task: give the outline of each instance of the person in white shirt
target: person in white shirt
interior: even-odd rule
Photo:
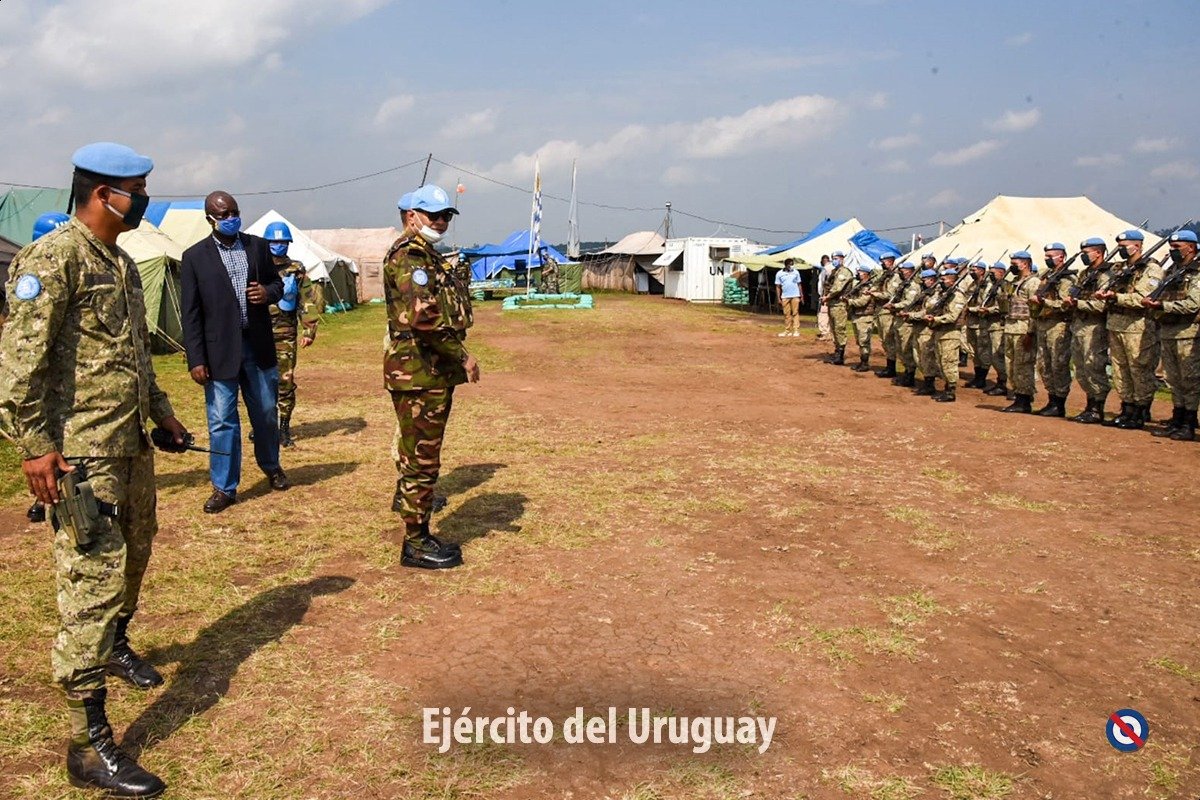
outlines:
[[[803,300],[802,278],[800,272],[794,268],[794,259],[789,258],[784,261],[783,267],[776,275],[775,282],[779,303],[783,310],[785,325],[784,331],[777,335],[781,337],[799,337],[799,310]]]

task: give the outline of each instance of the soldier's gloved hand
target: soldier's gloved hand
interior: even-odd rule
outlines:
[[[22,461],[22,469],[26,477],[28,487],[38,500],[46,504],[53,504],[60,501],[57,482],[60,474],[74,471],[75,467],[69,464],[58,451],[52,451],[42,456]]]

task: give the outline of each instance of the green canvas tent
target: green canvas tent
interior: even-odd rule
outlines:
[[[144,220],[138,229],[121,234],[117,243],[135,260],[141,280],[147,313],[147,324],[152,335],[154,353],[182,352],[182,328],[180,312],[180,267],[182,256],[182,247],[148,221]]]
[[[70,193],[69,189],[35,189],[11,188],[0,197],[0,235],[23,246],[31,243],[33,223],[44,213],[54,211],[65,213]]]

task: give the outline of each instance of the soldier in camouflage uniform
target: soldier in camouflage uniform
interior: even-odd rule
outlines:
[[[1179,441],[1194,441],[1198,425],[1197,410],[1200,405],[1200,324],[1196,321],[1200,310],[1200,261],[1197,257],[1198,238],[1192,230],[1180,230],[1169,237],[1171,265],[1163,279],[1164,286],[1157,298],[1143,298],[1143,305],[1154,314],[1158,322],[1163,364],[1167,382],[1173,397],[1174,412],[1171,421],[1153,435]]]
[[[890,303],[895,319],[894,325],[897,360],[904,366],[904,372],[891,379],[894,385],[911,388],[915,386],[916,359],[914,353],[915,326],[907,314],[914,310],[923,288],[919,279],[915,278],[916,268],[912,263],[905,261],[898,268],[902,282],[895,295],[895,301]]]
[[[918,306],[908,314],[914,325],[914,346],[917,365],[922,374],[921,384],[915,388],[914,394],[920,396],[932,396],[936,394],[935,380],[940,368],[935,343],[934,333],[929,326],[928,319],[936,309],[944,286],[939,282],[937,270],[927,269],[920,272],[925,291],[917,298]]]
[[[560,294],[559,279],[558,262],[551,256],[546,248],[542,248],[540,252],[541,267],[540,284],[540,293],[545,294]]]
[[[991,396],[1006,396],[1008,390],[1005,354],[1004,313],[1001,304],[1009,268],[1002,260],[991,265],[988,271],[987,287],[980,295],[978,310],[981,321],[981,334],[980,341],[990,348],[989,358],[997,376],[996,382],[991,388],[985,389],[984,394]]]
[[[986,379],[992,364],[992,353],[986,321],[980,312],[980,303],[991,287],[987,262],[975,261],[970,267],[973,284],[967,300],[964,330],[966,334],[967,348],[973,357],[974,371],[973,379],[965,384],[966,388],[986,389]]]
[[[1040,416],[1066,417],[1065,405],[1072,381],[1070,365],[1072,308],[1068,302],[1070,298],[1069,292],[1075,278],[1068,269],[1063,272],[1063,266],[1066,261],[1066,247],[1061,243],[1055,242],[1044,246],[1044,262],[1047,269],[1038,282],[1038,288],[1031,300],[1037,355],[1037,370],[1041,375],[1049,397],[1046,405],[1034,413]]]
[[[1035,354],[1030,302],[1036,291],[1038,281],[1033,272],[1032,255],[1023,250],[1014,253],[1010,258],[1010,270],[1016,272],[1016,282],[1007,286],[1003,294],[1005,354],[1009,385],[1014,393],[1014,402],[1001,411],[1011,413],[1032,413],[1032,401],[1035,390]]]
[[[832,335],[835,346],[834,353],[825,361],[835,365],[843,365],[847,336],[848,310],[846,296],[854,285],[854,273],[844,263],[845,253],[837,250],[832,255],[833,270],[825,283],[825,292],[822,299],[828,310]]]
[[[117,748],[105,712],[107,672],[143,689],[161,684],[163,678],[131,649],[126,630],[136,609],[156,530],[154,461],[147,427],[156,423],[181,444],[187,435],[157,383],[151,360],[143,290],[134,261],[115,244],[119,233],[137,228],[149,200],[145,188],[152,161],[119,144],[97,143],[74,153],[73,193],[78,213],[69,223],[21,251],[12,264],[8,288],[12,304],[10,321],[0,342],[0,432],[17,446],[31,492],[52,508],[59,628],[52,652],[53,677],[66,691],[72,734],[66,761],[71,784],[99,788],[119,797],[155,797],[166,785]],[[59,491],[58,476],[71,470],[86,477],[98,503],[74,518]]]
[[[294,447],[294,440],[290,433],[290,422],[295,405],[296,388],[295,377],[298,350],[297,339],[301,348],[308,348],[315,340],[319,318],[317,314],[317,296],[313,283],[308,279],[305,268],[301,262],[289,258],[287,254],[292,238],[291,230],[284,222],[273,222],[268,224],[264,232],[274,263],[283,279],[284,293],[279,302],[269,306],[279,371],[278,410],[280,445],[284,447]],[[298,334],[301,325],[305,333]]]
[[[855,372],[864,372],[869,370],[872,332],[874,323],[874,293],[877,283],[872,265],[862,264],[856,270],[857,281],[850,290],[847,296],[847,305],[849,312],[849,320],[854,326],[856,342],[859,350],[859,363],[850,368]]]
[[[1087,398],[1086,410],[1070,419],[1083,424],[1097,424],[1103,421],[1105,403],[1110,390],[1110,383],[1107,372],[1108,356],[1108,335],[1105,327],[1106,303],[1093,297],[1096,290],[1110,279],[1110,266],[1105,259],[1105,243],[1101,237],[1092,237],[1080,243],[1083,270],[1078,273],[1065,301],[1073,311],[1071,326],[1071,358],[1074,374]]]
[[[1157,384],[1155,373],[1161,356],[1157,327],[1149,309],[1142,305],[1142,300],[1160,284],[1163,270],[1156,259],[1141,259],[1144,235],[1140,230],[1134,229],[1121,234],[1116,238],[1122,261],[1113,266],[1113,276],[1124,275],[1116,283],[1106,282],[1094,297],[1107,303],[1106,323],[1114,385],[1123,402],[1119,416],[1103,424],[1124,429],[1141,429],[1150,419],[1150,411]]]
[[[896,366],[898,354],[898,339],[897,322],[890,302],[904,281],[895,267],[895,256],[887,255],[880,259],[883,271],[872,292],[875,303],[875,324],[879,334],[886,361],[884,369],[875,371],[876,376],[882,378],[892,378],[897,375]]]
[[[944,391],[933,395],[933,399],[939,402],[955,402],[961,343],[961,321],[967,300],[967,290],[963,288],[964,281],[956,285],[957,268],[948,268],[941,275],[943,287],[936,303],[927,309],[925,320],[932,335],[932,343],[944,382]]]
[[[461,548],[433,537],[429,529],[443,438],[456,384],[479,380],[479,365],[463,345],[472,320],[469,290],[461,277],[433,247],[443,236],[455,210],[443,188],[426,184],[408,198],[410,208],[404,212],[404,234],[391,246],[384,263],[384,289],[388,312],[389,343],[384,358],[385,385],[391,394],[399,427],[397,468],[399,474],[393,508],[398,509],[405,526],[402,565],[431,569],[455,567],[462,563]]]

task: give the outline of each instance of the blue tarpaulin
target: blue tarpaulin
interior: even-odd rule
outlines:
[[[851,237],[849,241],[861,250],[867,253],[874,261],[879,262],[881,258],[888,256],[899,257],[901,253],[898,247],[892,242],[879,236],[870,230],[863,230]]]
[[[149,203],[144,217],[156,226],[161,227],[164,218],[169,210],[203,210],[204,201],[200,199],[192,200],[157,201]]]
[[[847,220],[834,220],[827,218],[812,229],[804,236],[796,240],[761,251],[758,255],[773,255],[784,252],[813,239],[814,239],[839,226],[844,224]]]
[[[502,243],[485,245],[475,248],[465,248],[460,252],[471,260],[472,279],[477,281],[490,279],[503,270],[507,269],[516,271],[523,270],[528,266],[539,268],[542,262],[539,253],[534,253],[532,263],[527,265],[529,259],[530,231],[526,229],[511,233]],[[546,249],[551,257],[561,264],[571,260],[550,245],[542,242],[541,246]]]

